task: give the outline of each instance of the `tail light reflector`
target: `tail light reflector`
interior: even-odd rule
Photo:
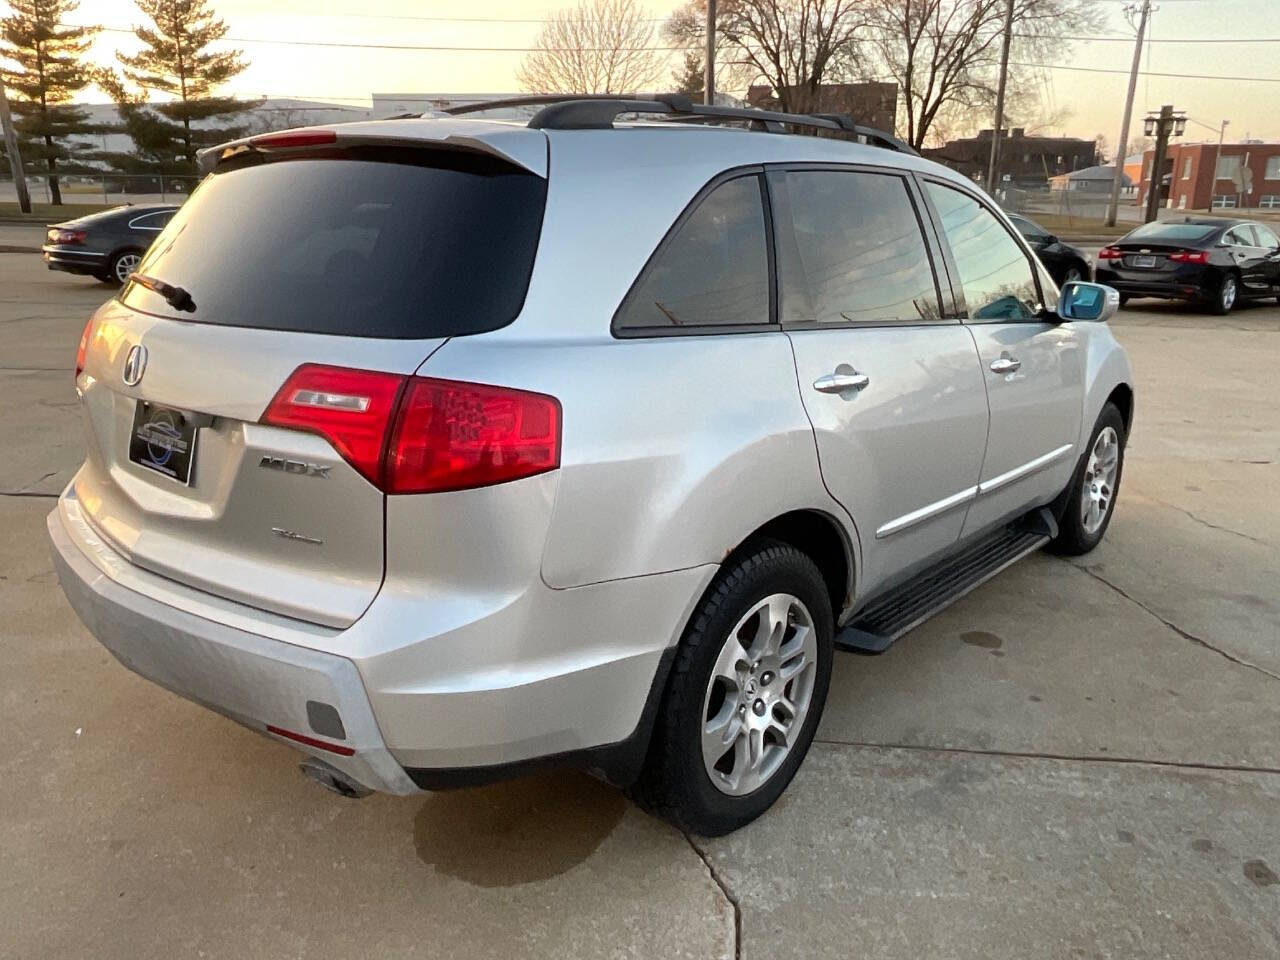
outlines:
[[[396,409],[396,402],[406,378],[393,374],[316,364],[306,364],[295,370],[273,399],[261,419],[263,423],[313,432],[325,437],[344,458],[375,486],[383,487],[383,454],[387,432]]]
[[[1101,249],[1097,255],[1099,260],[1113,260],[1122,259],[1123,253],[1117,248],[1108,246]]]
[[[388,452],[387,493],[419,493],[472,488],[505,482],[558,468],[560,453],[560,404],[554,397],[507,388],[415,377],[409,380]]]
[[[1204,264],[1208,262],[1208,253],[1205,251],[1177,251],[1169,255],[1168,259],[1173,262],[1181,263]]]
[[[84,370],[86,362],[86,354],[92,331],[93,325],[92,316],[86,323],[79,342],[76,356],[75,367],[75,379],[77,380]]]
[[[311,364],[300,366],[279,390],[261,419],[263,423],[317,433],[330,441],[338,452],[374,485],[391,494],[439,492],[493,485],[556,469],[560,462],[561,407],[555,397],[509,388]]]
[[[336,132],[331,130],[300,130],[298,131],[287,131],[256,136],[250,139],[249,144],[255,148],[293,148],[334,144],[337,139]]]
[[[81,245],[87,240],[87,232],[85,231],[50,228],[47,233],[47,241],[56,245]]]

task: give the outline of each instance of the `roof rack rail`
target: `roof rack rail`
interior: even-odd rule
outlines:
[[[785,134],[787,126],[832,130],[862,138],[868,144],[918,156],[917,152],[905,142],[885,131],[859,124],[847,115],[834,113],[798,114],[725,106],[696,104],[682,94],[657,94],[642,98],[625,95],[535,95],[468,104],[444,110],[449,115],[459,115],[493,109],[526,106],[542,106],[527,125],[536,129],[608,129],[620,115],[631,113],[656,113],[687,121],[745,120],[753,129]]]

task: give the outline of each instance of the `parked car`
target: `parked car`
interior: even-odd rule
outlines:
[[[1187,217],[1176,220],[1157,221],[1140,226],[1098,253],[1097,280],[1120,291],[1122,304],[1132,297],[1154,297],[1195,302],[1220,315],[1228,314],[1239,302],[1280,296],[1280,238],[1271,226],[1253,221]]]
[[[1129,360],[1103,321],[1119,307],[1115,290],[1080,282],[1059,290],[1002,213],[963,177],[852,121],[697,106],[674,95],[651,101],[569,100],[548,104],[526,124],[453,118],[369,122],[254,136],[205,155],[212,172],[155,243],[120,295],[89,318],[75,366],[86,415],[88,456],[47,521],[62,587],[84,623],[127,668],[308,754],[306,772],[339,793],[408,792],[489,781],[556,764],[589,768],[688,830],[719,835],[753,820],[778,798],[806,754],[824,706],[836,647],[876,651],[1019,557],[1046,544],[1063,553],[1086,553],[1102,539],[1113,513],[1134,406]],[[674,122],[615,124],[619,112],[751,120],[759,131]],[[870,142],[781,134],[783,121],[860,135]]]
[[[1040,259],[1056,283],[1060,286],[1068,282],[1091,279],[1092,271],[1089,259],[1082,250],[1067,244],[1034,221],[1020,214],[1009,213],[1009,219]]]
[[[163,204],[159,205],[125,205],[48,226],[42,252],[49,269],[94,277],[105,283],[121,285],[136,267],[148,247],[178,210],[178,205]]]

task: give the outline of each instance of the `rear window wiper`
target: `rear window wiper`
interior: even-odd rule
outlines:
[[[196,305],[189,291],[180,286],[173,285],[154,277],[136,272],[129,276],[129,282],[135,283],[161,296],[176,310],[195,313]]]

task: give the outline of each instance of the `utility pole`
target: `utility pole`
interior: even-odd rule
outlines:
[[[1160,202],[1160,186],[1163,176],[1162,169],[1168,142],[1171,136],[1181,136],[1185,130],[1186,122],[1186,115],[1176,115],[1172,105],[1164,105],[1157,116],[1148,115],[1144,122],[1144,134],[1156,136],[1156,144],[1146,202],[1146,209],[1144,222],[1149,223],[1157,219]]]
[[[26,214],[31,214],[31,203],[20,155],[17,137],[14,129],[2,76],[0,76],[0,125],[3,129],[3,135],[6,151],[13,176],[20,210]]]
[[[995,187],[1000,159],[1002,133],[1004,118],[1004,106],[1014,11],[1014,0],[1008,0],[1002,39],[1000,72],[998,82],[994,124],[994,133],[990,155],[987,187],[988,193],[994,196]]]
[[[715,85],[715,56],[716,34],[716,0],[707,0],[705,73],[704,80],[704,103],[708,105],[714,105]]]
[[[1141,59],[1142,47],[1151,10],[1151,0],[1143,0],[1133,56],[1126,100],[1122,120],[1119,144],[1116,150],[1115,167],[1110,197],[1107,210],[1106,225],[1115,226],[1123,168],[1123,158],[1127,152],[1130,121]],[[1130,11],[1134,8],[1130,7],[1126,11]]]
[[[1225,131],[1225,127],[1230,124],[1228,120],[1222,120],[1220,128],[1220,134],[1215,159],[1213,178],[1213,182],[1210,193],[1210,198],[1209,209],[1213,210],[1213,199],[1217,192],[1218,172],[1224,139]]]

